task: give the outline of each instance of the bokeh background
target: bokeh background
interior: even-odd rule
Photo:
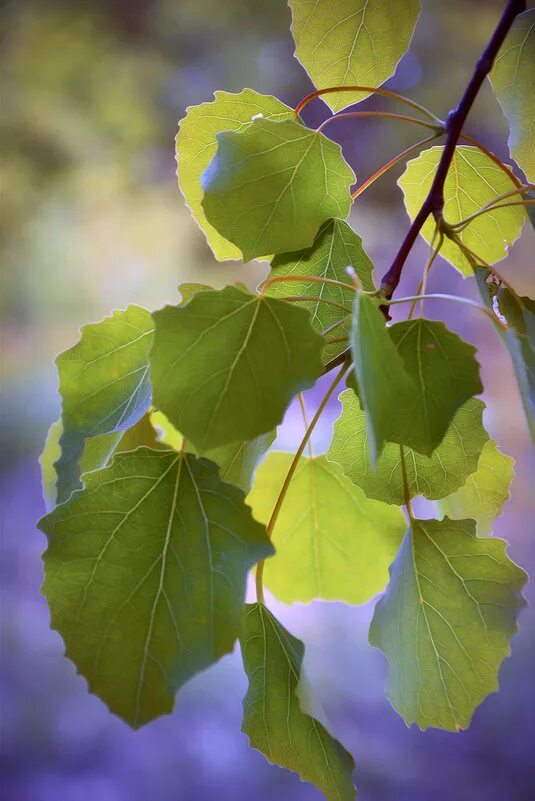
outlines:
[[[186,106],[208,100],[216,88],[237,92],[245,85],[295,104],[311,87],[294,57],[285,0],[12,0],[1,5],[3,91],[1,252],[3,277],[2,544],[2,801],[250,801],[319,801],[319,793],[287,772],[268,765],[240,732],[241,700],[246,688],[237,653],[191,682],[178,696],[174,713],[134,733],[92,695],[63,654],[62,641],[49,627],[48,610],[39,593],[44,536],[34,527],[43,510],[37,459],[49,424],[59,415],[54,356],[77,340],[79,326],[133,302],[153,308],[175,299],[180,281],[197,280],[218,286],[241,279],[253,287],[266,271],[266,265],[216,264],[186,209],[176,186],[173,139]],[[274,606],[282,621],[307,644],[307,673],[335,731],[357,759],[356,779],[362,801],[530,801],[535,795],[534,608],[521,614],[521,631],[501,672],[501,690],[478,709],[470,730],[457,735],[408,729],[383,697],[386,668],[382,654],[367,645],[367,629],[373,608],[314,603],[309,606]],[[440,317],[479,347],[488,406],[485,424],[504,450],[518,461],[512,497],[495,529],[511,542],[509,554],[527,569],[535,567],[535,466],[509,360],[487,319],[466,307],[427,302],[427,315]],[[425,0],[411,50],[388,85],[425,103],[443,117],[456,101],[503,5],[498,0]],[[402,165],[383,178],[357,202],[351,217],[381,276],[408,225],[396,181]],[[330,129],[361,179],[420,135],[409,126],[383,119],[334,123]],[[506,124],[488,86],[483,87],[468,129],[505,158]],[[535,235],[527,228],[501,269],[524,294],[535,294]],[[439,259],[430,277],[430,289],[475,295],[475,286]],[[426,247],[419,242],[411,257],[400,292],[413,291],[426,258]],[[295,445],[302,433],[298,413],[290,408],[279,439],[279,448]],[[314,440],[315,450],[325,449],[338,404],[334,400]],[[309,121],[322,120],[328,112],[321,101],[309,108]],[[368,107],[387,107],[381,99],[365,101]],[[306,402],[312,410],[318,393],[310,392]]]

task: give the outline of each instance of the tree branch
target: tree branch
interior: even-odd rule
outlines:
[[[450,112],[446,121],[446,142],[432,185],[401,246],[390,268],[384,276],[381,283],[381,292],[386,298],[390,298],[398,285],[404,265],[417,237],[426,221],[431,214],[440,222],[444,206],[444,185],[465,121],[484,80],[492,68],[495,59],[516,16],[526,9],[526,0],[509,0],[502,16],[486,48],[476,64],[473,74],[457,107]]]

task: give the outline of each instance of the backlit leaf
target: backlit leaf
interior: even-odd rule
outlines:
[[[154,346],[150,356],[155,406],[165,414],[173,425],[191,441],[200,453],[233,442],[250,440],[270,431],[280,422],[291,399],[296,393],[313,385],[322,372],[320,355],[324,340],[312,329],[308,312],[281,300],[249,294],[236,287],[227,287],[223,290],[197,293],[185,306],[168,306],[154,314],[155,326]]]
[[[288,0],[292,11],[292,31],[296,46],[295,54],[317,88],[352,85],[379,86],[394,73],[397,64],[408,48],[418,16],[420,5],[418,0],[333,0]],[[368,96],[364,93],[340,92],[325,95],[323,99],[335,112]]]
[[[239,247],[246,261],[256,257],[298,250],[311,246],[321,225],[332,217],[347,218],[351,205],[350,186],[355,180],[354,174],[343,158],[340,146],[318,132],[306,128],[294,120],[276,122],[269,119],[258,119],[238,132],[224,132],[217,135],[219,150],[202,176],[204,195],[202,203],[207,220],[226,238]]]
[[[250,89],[245,89],[237,95],[219,91],[215,92],[214,101],[187,108],[186,118],[181,120],[176,142],[179,185],[186,202],[194,218],[205,235],[215,257],[219,260],[240,259],[242,254],[238,248],[224,237],[207,221],[202,205],[203,190],[201,184],[201,176],[218,150],[216,135],[222,131],[240,131],[249,124],[255,115],[261,115],[267,119],[279,120],[289,118],[293,115],[293,110],[273,96],[262,95]]]
[[[454,731],[467,728],[476,708],[486,696],[498,689],[498,672],[503,659],[510,654],[509,639],[517,630],[517,616],[525,603],[520,592],[528,577],[505,553],[506,542],[501,539],[476,537],[474,520],[452,521],[445,517],[443,521],[415,519],[392,566],[390,583],[385,594],[376,607],[370,630],[370,643],[385,652],[389,665],[387,696],[408,725],[415,723],[422,729],[433,727]]]
[[[388,579],[388,568],[398,549],[406,528],[405,519],[400,509],[366,498],[362,490],[345,477],[340,466],[321,456],[312,458],[301,457],[272,534],[276,555],[265,564],[264,583],[278,599],[290,604],[295,601],[306,602],[319,598],[357,604],[365,602],[384,589]],[[256,519],[267,524],[292,461],[293,454],[272,452],[258,469],[253,488],[247,499]]]
[[[40,521],[40,525],[50,543],[44,556],[45,580],[43,590],[49,602],[52,625],[64,639],[67,653],[94,692],[118,715],[135,728],[172,710],[175,692],[187,680],[232,650],[241,627],[246,575],[255,562],[273,553],[263,527],[254,521],[239,489],[222,482],[213,463],[190,456],[142,448],[116,456],[109,467],[86,475],[86,487]]]
[[[249,604],[245,610],[243,632],[240,639],[244,665],[249,682],[248,690],[243,702],[244,713],[242,730],[249,738],[251,746],[264,753],[270,762],[298,773],[301,779],[317,786],[330,801],[353,801],[356,795],[352,779],[354,764],[352,757],[321,723],[302,709],[299,694],[299,686],[303,679],[302,668],[304,649],[302,642],[291,635],[262,604]]]
[[[457,146],[446,180],[444,190],[445,201],[444,214],[446,222],[452,224],[463,220],[499,195],[516,189],[516,185],[490,158],[475,147]],[[459,235],[462,242],[488,264],[497,262],[506,256],[510,245],[518,238],[526,216],[522,206],[511,206],[486,213],[473,220]],[[441,145],[424,151],[415,159],[408,162],[407,167],[398,182],[404,194],[406,207],[410,217],[414,219],[428,193],[443,150]],[[439,253],[464,275],[469,276],[473,274],[470,263],[454,242],[446,238]],[[422,228],[423,237],[430,243],[433,239],[436,227],[433,219],[429,218]]]

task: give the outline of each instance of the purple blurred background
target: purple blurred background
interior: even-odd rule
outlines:
[[[289,773],[268,765],[239,731],[245,682],[237,653],[195,679],[178,695],[174,713],[134,733],[93,696],[63,654],[62,641],[49,627],[48,610],[39,593],[44,537],[34,526],[43,509],[37,460],[48,425],[58,416],[54,355],[77,340],[79,326],[135,301],[153,309],[176,298],[180,281],[197,280],[219,286],[240,279],[255,287],[266,265],[217,264],[212,259],[176,188],[173,138],[186,105],[209,100],[214,89],[238,91],[245,85],[295,104],[311,87],[292,53],[288,11],[283,0],[11,0],[2,6],[3,117],[0,138],[3,151],[1,253],[4,267],[3,316],[4,334],[2,436],[2,663],[2,801],[226,801],[315,801],[321,794]],[[335,732],[355,756],[361,801],[530,801],[535,795],[534,607],[522,612],[521,629],[500,674],[501,692],[488,698],[476,713],[470,730],[457,735],[408,729],[383,697],[386,668],[382,654],[366,645],[373,604],[357,608],[338,604],[272,605],[287,627],[306,642],[306,671]],[[510,540],[509,554],[526,569],[535,568],[535,462],[508,358],[487,320],[469,308],[428,301],[426,315],[440,318],[479,347],[487,401],[486,425],[503,450],[518,461],[512,496],[494,531]],[[412,47],[388,85],[426,104],[443,117],[457,99],[502,7],[501,1],[425,0]],[[382,275],[408,225],[396,181],[403,165],[379,181],[356,203],[351,220]],[[330,128],[361,181],[393,154],[417,139],[411,126],[380,120],[334,123]],[[484,87],[470,120],[468,129],[505,159],[506,124],[488,86]],[[526,230],[501,268],[523,294],[535,295],[534,232]],[[475,295],[475,286],[439,259],[430,276],[429,290]],[[418,242],[398,294],[411,294],[418,282],[428,249]],[[277,446],[293,447],[302,435],[299,414],[290,408]],[[335,399],[314,439],[315,450],[325,450],[338,405]],[[328,111],[317,101],[308,118],[318,122]],[[387,102],[367,100],[366,107],[387,108]],[[319,392],[306,394],[310,410]]]

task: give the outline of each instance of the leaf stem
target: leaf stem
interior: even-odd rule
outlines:
[[[383,301],[385,305],[393,305],[413,301],[425,300],[428,299],[447,300],[456,302],[471,306],[478,309],[487,315],[495,323],[505,331],[507,327],[502,323],[490,309],[469,298],[441,293],[431,293],[429,294],[421,294]]]
[[[294,475],[300,459],[315,427],[323,412],[330,398],[350,366],[348,361],[344,358],[344,362],[333,380],[319,405],[317,410],[311,422],[308,426],[304,436],[295,454],[274,507],[269,521],[266,527],[267,534],[271,538],[273,530],[292,479]],[[260,604],[264,602],[263,583],[263,575],[265,560],[261,560],[257,565],[256,574],[256,590],[257,600]]]
[[[437,220],[441,219],[444,206],[444,184],[465,122],[484,80],[492,68],[495,59],[515,19],[526,7],[526,0],[509,0],[485,50],[477,62],[471,78],[457,107],[449,113],[446,123],[446,142],[430,189],[418,213],[414,219],[389,269],[382,278],[381,289],[384,296],[389,299],[398,286],[403,268],[409,254],[427,218],[432,214]]]
[[[300,115],[301,111],[313,100],[323,95],[331,93],[347,92],[373,94],[383,96],[397,100],[418,111],[437,124],[441,124],[441,120],[432,112],[421,104],[395,92],[386,89],[359,85],[353,86],[338,86],[319,89],[312,92],[302,99],[295,108],[295,114]]]
[[[417,289],[416,295],[419,297],[425,294],[426,290],[428,274],[432,267],[434,262],[440,251],[444,240],[444,234],[436,226],[430,248],[430,253],[424,268],[423,275]],[[412,319],[413,314],[418,300],[414,299],[411,304],[408,315],[408,320]],[[423,315],[424,300],[421,298],[421,315]],[[438,243],[435,248],[434,244],[438,235]]]
[[[265,294],[266,290],[272,285],[276,283],[289,282],[308,282],[335,285],[349,289],[354,293],[354,288],[352,284],[340,281],[336,279],[307,275],[289,276],[276,276],[268,278],[258,286],[261,286],[260,294]]]
[[[517,187],[521,186],[521,182],[515,175],[509,166],[504,163],[498,156],[491,151],[477,139],[467,134],[461,133],[459,138],[478,148],[483,153],[500,168]]]
[[[327,125],[335,121],[342,119],[356,118],[375,117],[399,120],[422,126],[432,130],[438,135],[444,133],[444,128],[437,126],[437,124],[424,121],[414,117],[395,113],[371,110],[369,111],[363,111],[343,112],[333,115],[322,122],[317,129],[317,133],[322,132]]]
[[[298,399],[304,424],[305,434],[308,429],[309,425],[303,393],[301,391],[298,395]],[[313,455],[311,441],[310,437],[307,444],[309,456],[312,460]]]
[[[412,509],[410,491],[405,456],[404,446],[400,444],[400,461],[403,479],[404,501],[411,524],[414,520],[414,517]]]
[[[291,302],[322,302],[339,309],[343,311],[347,314],[351,314],[351,309],[350,309],[342,304],[330,300],[326,298],[319,297],[301,296],[285,296],[281,299]]]
[[[498,209],[519,206],[530,206],[535,205],[535,199],[526,199],[524,200],[514,201],[502,203],[497,203],[488,207],[484,207],[458,223],[454,224],[452,227],[455,231],[460,232],[466,228],[469,224],[480,216]]]

